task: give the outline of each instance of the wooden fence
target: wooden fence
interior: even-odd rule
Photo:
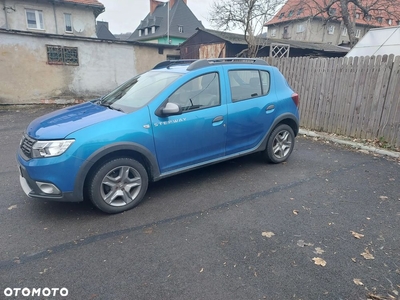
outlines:
[[[378,56],[376,57],[332,58],[310,58],[306,57],[284,58],[264,58],[269,64],[279,68],[295,91],[300,95],[301,126],[313,130],[338,134],[361,139],[379,140],[395,147],[400,147],[400,56]]]

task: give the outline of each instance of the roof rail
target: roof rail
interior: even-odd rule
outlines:
[[[200,59],[195,61],[191,63],[187,70],[189,70],[188,71],[197,69],[216,64],[220,64],[239,63],[256,64],[263,65],[268,65],[265,60],[258,58],[215,58],[211,59]]]
[[[192,63],[196,61],[196,59],[184,59],[182,60],[169,60],[158,63],[155,67],[154,65],[153,69],[155,69],[168,68],[173,65],[179,65]]]

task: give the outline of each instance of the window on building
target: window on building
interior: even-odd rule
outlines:
[[[178,27],[178,31],[181,33],[183,33],[183,26],[179,25]]]
[[[279,19],[283,18],[285,14],[283,11],[279,16]]]
[[[331,8],[333,7],[329,8],[329,12],[328,12],[330,16],[335,16],[336,14],[336,8]]]
[[[289,17],[293,16],[294,12],[294,10],[290,10],[288,14],[288,18]]]
[[[396,22],[398,26],[399,24],[400,26],[400,20],[399,20]]]
[[[140,28],[138,32],[139,37],[143,36],[142,35],[142,30]]]
[[[377,17],[377,21],[378,23],[382,23],[383,22],[383,18],[381,17]]]
[[[145,35],[148,35],[148,28],[145,28]]]
[[[343,27],[342,32],[342,36],[348,36],[348,34],[347,27]]]
[[[355,17],[357,18],[355,19],[359,19],[360,17],[360,13],[356,13]]]
[[[303,13],[304,9],[303,8],[299,8],[297,14],[297,15],[301,15]]]
[[[277,36],[276,35],[276,29],[272,29],[271,32],[270,36],[271,35],[273,37]]]
[[[151,31],[153,35],[156,31],[156,27],[154,26],[153,25],[151,29],[153,29]]]
[[[303,24],[298,24],[296,29],[296,33],[301,33],[305,31],[305,28]]]
[[[43,13],[42,11],[36,10],[26,10],[27,26],[30,29],[35,29],[44,30]]]
[[[65,28],[65,32],[70,33],[72,33],[73,32],[72,27],[72,18],[71,14],[66,13],[64,14]]]
[[[393,20],[392,19],[388,19],[387,21],[388,25],[392,25],[393,24]]]
[[[371,21],[371,15],[367,15],[369,14],[365,15],[365,20],[367,21]]]
[[[330,25],[329,27],[328,25],[328,34],[332,35],[333,33],[334,35],[335,30],[335,26],[334,25]]]
[[[56,45],[46,45],[47,51],[47,58],[48,64],[63,65],[68,65],[77,66],[79,65],[78,52],[78,48],[76,47],[67,47]]]
[[[358,38],[362,37],[361,36],[361,29],[356,29],[355,37]]]

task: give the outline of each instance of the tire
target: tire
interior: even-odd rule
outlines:
[[[268,162],[278,164],[276,163],[281,163],[287,160],[292,152],[294,148],[295,142],[295,136],[293,131],[290,126],[285,124],[281,124],[274,129],[269,138],[267,144],[264,154],[265,157]]]
[[[130,158],[117,158],[107,162],[96,171],[89,182],[88,190],[89,198],[95,206],[104,212],[112,214],[115,213],[119,213],[131,209],[139,204],[143,199],[147,190],[148,184],[148,175],[142,164],[135,160]]]

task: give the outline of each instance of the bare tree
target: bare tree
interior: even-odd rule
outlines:
[[[351,48],[357,43],[356,33],[356,23],[363,21],[366,25],[370,25],[372,27],[378,27],[385,22],[393,22],[393,25],[400,20],[400,0],[300,0],[292,7],[295,8],[306,7],[313,17],[321,17],[324,21],[324,25],[333,20],[342,22],[347,29]]]
[[[279,5],[283,3],[286,0],[217,0],[213,2],[209,19],[210,22],[219,29],[228,31],[236,29],[242,30],[248,46],[246,50],[248,57],[256,57],[262,39],[258,37],[262,32],[263,26],[267,20],[275,14]]]

